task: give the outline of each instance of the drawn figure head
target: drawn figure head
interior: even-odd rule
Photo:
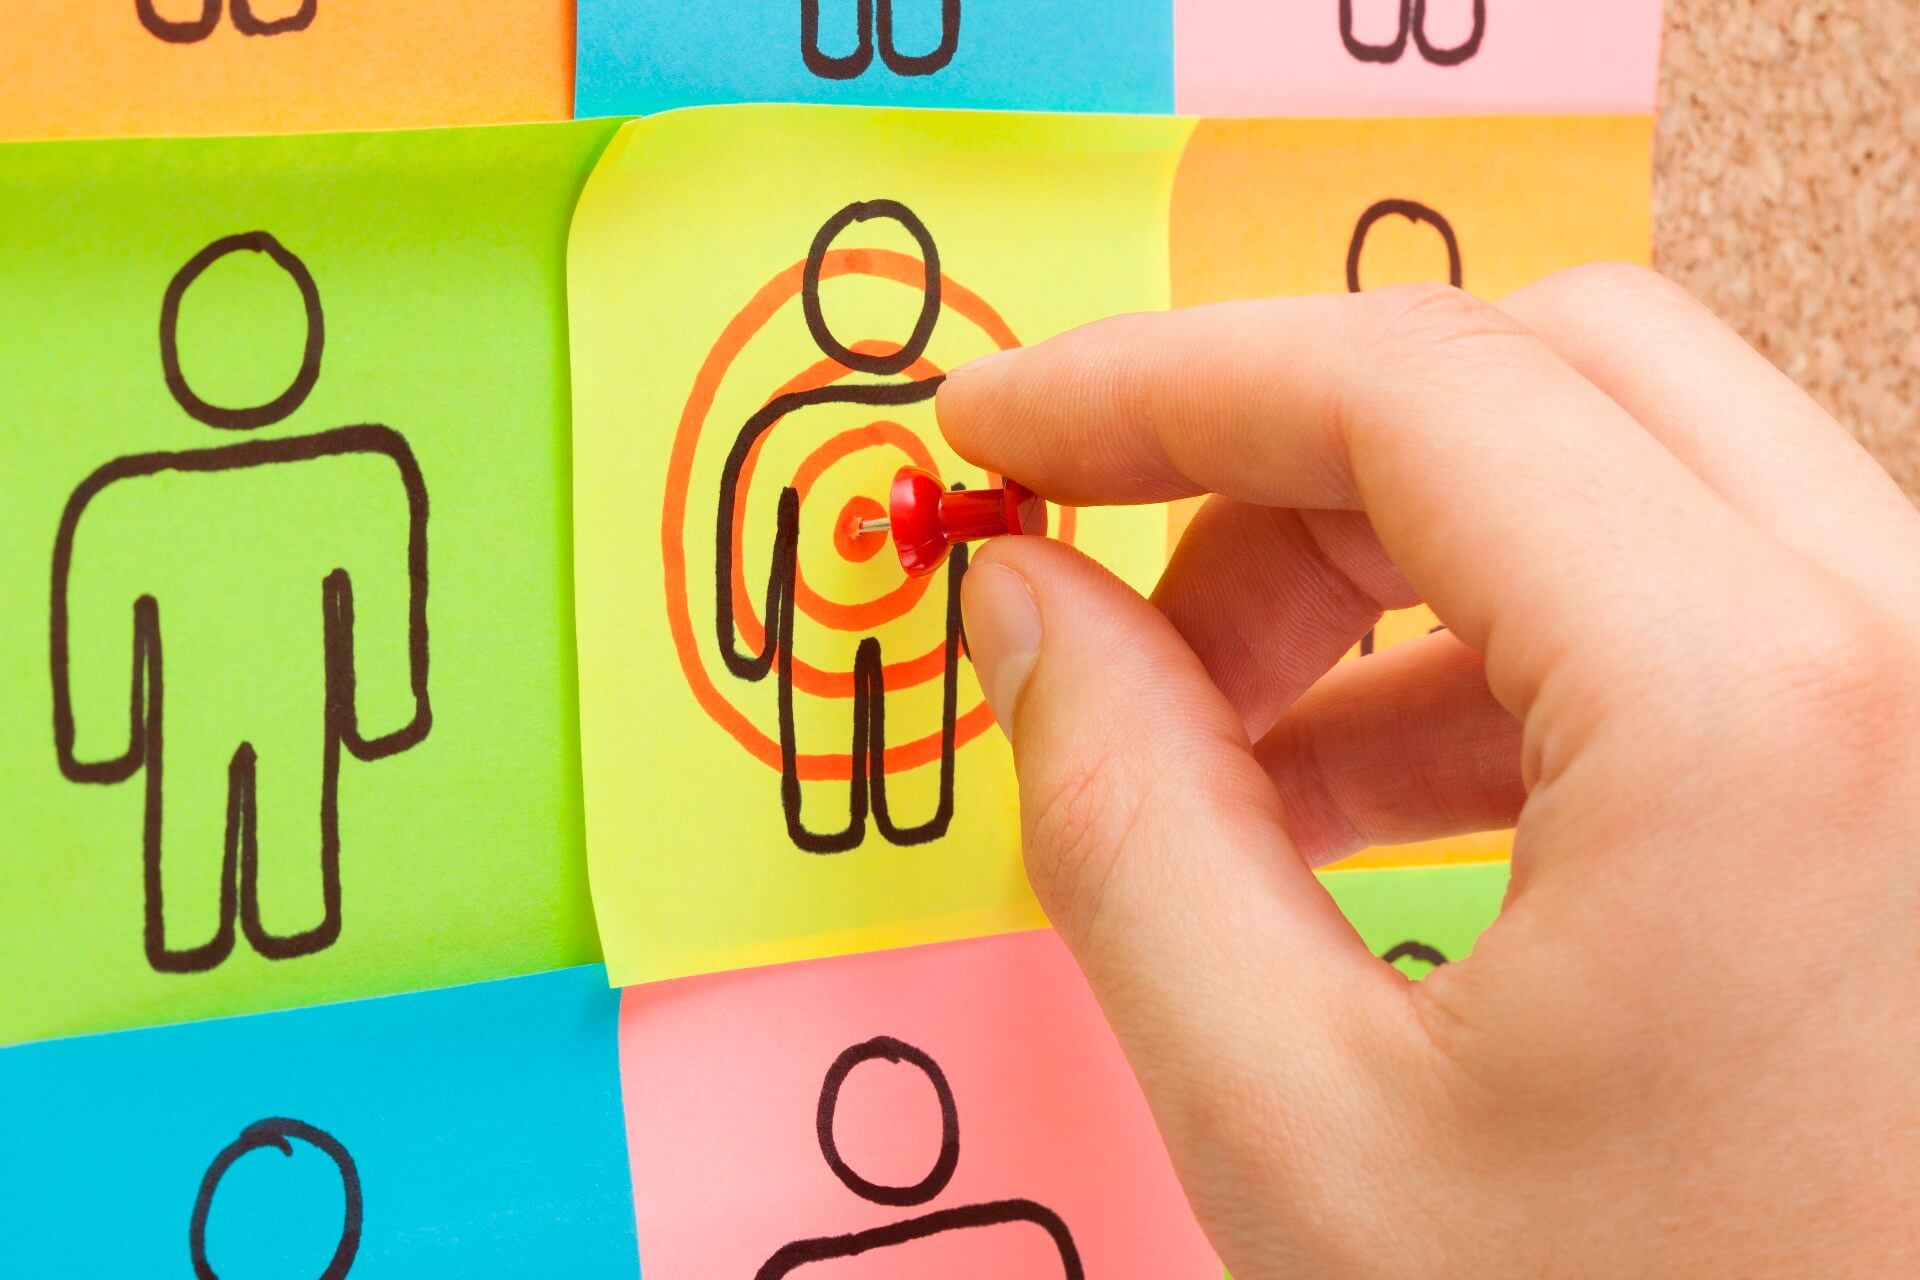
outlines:
[[[206,1240],[207,1225],[216,1188],[232,1165],[248,1153],[270,1147],[289,1157],[294,1154],[290,1139],[297,1139],[322,1151],[335,1164],[344,1190],[345,1212],[338,1243],[319,1280],[343,1280],[353,1264],[360,1240],[363,1208],[361,1182],[354,1162],[345,1147],[333,1136],[316,1127],[297,1120],[270,1117],[247,1126],[235,1141],[221,1151],[204,1174],[193,1208],[189,1233],[190,1255],[197,1280],[220,1280],[207,1257]]]
[[[850,1047],[839,1055],[826,1074],[818,1104],[817,1127],[820,1148],[828,1165],[847,1188],[872,1203],[896,1207],[909,1207],[927,1203],[943,1191],[956,1171],[959,1154],[958,1118],[954,1096],[941,1068],[927,1053],[902,1041],[884,1035]],[[935,1090],[941,1117],[940,1149],[932,1167],[922,1179],[908,1186],[870,1181],[852,1169],[839,1150],[834,1126],[842,1087],[858,1066],[874,1061],[910,1065],[925,1074]]]
[[[807,328],[820,351],[850,370],[879,375],[897,374],[911,367],[926,351],[941,310],[941,274],[937,248],[927,227],[913,211],[898,201],[883,199],[849,204],[826,221],[815,236],[803,268],[802,303]],[[904,229],[918,245],[924,267],[922,305],[912,331],[888,354],[865,354],[840,341],[826,323],[820,296],[823,266],[834,241],[853,224],[878,220],[892,221]]]
[[[160,350],[166,386],[185,412],[208,426],[229,430],[250,430],[280,422],[296,411],[312,391],[319,376],[324,339],[324,321],[317,285],[305,264],[271,235],[261,230],[216,239],[192,257],[173,277],[164,294],[160,322]],[[190,388],[181,366],[178,335],[181,306],[188,290],[211,265],[232,254],[243,252],[264,254],[295,283],[303,304],[306,336],[299,367],[290,384],[276,397],[258,405],[234,408],[212,405]]]
[[[1449,963],[1447,956],[1437,948],[1415,940],[1408,940],[1395,945],[1381,956],[1385,962],[1398,968],[1410,977],[1422,977],[1433,969]]]
[[[1418,202],[1400,199],[1381,200],[1369,207],[1361,216],[1352,235],[1346,261],[1346,279],[1349,292],[1358,293],[1363,287],[1360,278],[1360,263],[1369,233],[1378,222],[1389,216],[1397,215],[1413,223],[1433,227],[1441,238],[1447,255],[1449,284],[1458,289],[1463,284],[1463,268],[1460,247],[1454,230],[1446,218],[1435,210]]]

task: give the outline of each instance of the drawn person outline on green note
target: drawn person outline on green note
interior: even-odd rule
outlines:
[[[337,942],[342,928],[339,791],[341,751],[368,762],[408,750],[428,736],[427,491],[406,439],[389,427],[369,424],[205,448],[143,453],[114,458],[85,478],[68,499],[55,539],[52,561],[50,643],[55,748],[62,774],[68,781],[112,786],[144,771],[142,838],[143,941],[147,963],[161,973],[213,970],[233,953],[237,927],[258,954],[279,961],[322,951]],[[160,361],[172,399],[198,422],[219,430],[250,431],[280,423],[299,409],[317,384],[326,332],[318,288],[305,263],[264,230],[218,238],[194,255],[168,283],[160,313]],[[171,710],[195,728],[241,716],[247,726],[224,760],[167,757],[162,617],[194,638],[233,638],[250,664],[271,664],[284,656],[255,629],[261,602],[296,585],[285,572],[226,580],[255,544],[277,536],[304,541],[327,567],[316,584],[321,655],[309,706],[250,706],[248,695],[268,686],[243,669],[222,670],[220,689],[190,688]],[[188,290],[213,264],[235,254],[262,254],[298,287],[306,325],[298,373],[276,398],[240,409],[211,404],[190,387],[180,362],[180,311]],[[179,568],[150,544],[180,523],[217,518],[231,510],[232,525],[221,523],[184,570],[195,586],[217,585],[232,616],[209,622],[170,613],[164,593],[142,586],[131,602],[131,681],[125,750],[82,758],[75,688],[126,677],[107,667],[90,667],[76,680],[76,660],[99,642],[71,626],[76,576],[85,581],[89,558],[129,560],[141,584]],[[313,483],[317,466],[358,466],[375,463],[382,493],[397,478],[405,515],[404,557],[407,714],[398,726],[368,734],[361,725],[353,574],[326,545],[378,520],[380,494],[362,485],[330,489]],[[272,778],[269,804],[318,814],[319,923],[276,933],[262,909],[259,821],[262,771]],[[205,940],[180,947],[169,940],[164,868],[202,868],[218,857],[217,924]],[[221,791],[223,842],[218,851],[164,839],[167,813],[213,803],[211,789]],[[249,512],[247,488],[267,476],[296,475],[306,487],[299,506]],[[83,519],[110,502],[139,522],[140,537],[113,542],[113,518]],[[268,850],[278,869],[295,865],[293,850]],[[180,513],[155,529],[150,506]],[[81,530],[104,524],[109,531],[87,543]],[[378,577],[378,564],[355,567]],[[308,757],[318,739],[318,768]],[[333,510],[325,499],[346,493]]]

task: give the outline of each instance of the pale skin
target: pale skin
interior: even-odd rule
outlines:
[[[958,369],[938,394],[941,427],[963,457],[1066,503],[1094,506],[1211,494],[1148,601],[1069,548],[1041,538],[1000,539],[977,554],[962,589],[971,656],[1017,759],[1028,871],[1043,905],[1082,965],[1142,1085],[1198,1218],[1236,1278],[1917,1276],[1920,1264],[1920,514],[1843,429],[1695,301],[1651,272],[1601,265],[1559,275],[1492,305],[1428,286],[1118,318]],[[1471,956],[1413,984],[1367,952],[1310,873],[1359,847],[1517,825],[1509,897]],[[1384,611],[1425,601],[1448,629],[1356,662],[1334,665]]]

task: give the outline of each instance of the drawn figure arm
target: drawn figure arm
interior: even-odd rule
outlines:
[[[782,528],[770,558],[762,617],[768,621],[764,642],[757,654],[741,651],[731,587],[736,568],[734,556],[734,528],[739,509],[741,477],[754,444],[786,414],[807,402],[802,396],[779,396],[751,417],[742,428],[723,468],[716,507],[715,610],[716,639],[722,659],[733,676],[746,681],[762,680],[772,668],[779,635],[773,621],[780,616],[780,602],[791,589],[797,530],[797,506],[789,517],[783,510],[782,520],[794,522],[794,529]]]
[[[360,436],[358,451],[385,455],[394,464],[405,500],[405,555],[391,547],[352,570],[337,568],[324,579],[322,595],[328,717],[343,743],[355,757],[367,761],[402,752],[426,738],[432,722],[429,688],[427,493],[420,469],[403,437],[384,427],[370,426],[348,429]],[[373,662],[388,663],[404,651],[408,709],[402,724],[385,732],[367,733],[361,724],[363,703],[358,658],[363,648]],[[382,680],[379,687],[392,687],[392,680]],[[394,603],[404,599],[404,614]],[[404,626],[391,625],[404,616]]]
[[[86,690],[111,688],[117,681],[74,680],[74,624],[76,612],[80,615],[83,653],[92,646],[88,638],[113,626],[110,609],[97,605],[76,607],[72,572],[76,535],[89,503],[126,471],[120,462],[98,469],[75,490],[63,512],[53,549],[50,602],[50,661],[55,747],[61,773],[70,781],[106,784],[121,782],[143,767],[149,722],[158,715],[161,679],[158,604],[151,596],[141,595],[131,607],[131,663],[124,748],[111,755],[81,758],[79,718],[76,714],[75,685],[80,685],[82,703],[97,711],[85,719],[94,724],[118,694],[89,697]]]

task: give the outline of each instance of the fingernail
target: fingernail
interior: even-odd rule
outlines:
[[[1025,580],[1013,570],[992,564],[971,566],[962,582],[962,608],[968,649],[985,697],[1001,729],[1012,738],[1013,714],[1022,689],[1038,660],[1041,641],[1041,623],[1036,603]]]
[[[975,358],[957,366],[950,373],[947,381],[951,382],[957,379],[971,380],[975,375],[989,373],[1004,367],[1019,348],[1000,350]]]

